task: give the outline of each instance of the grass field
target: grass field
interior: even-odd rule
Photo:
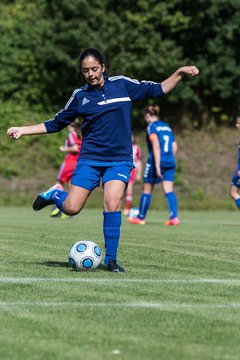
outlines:
[[[102,232],[102,216],[100,210],[87,209],[79,216],[65,220],[48,218],[48,209],[36,214],[29,208],[0,208],[0,243],[1,247],[0,304],[1,339],[0,356],[2,360],[73,359],[103,360],[114,359],[125,360],[240,359],[240,260],[240,213],[236,211],[230,212],[180,212],[181,226],[174,228],[168,228],[161,226],[168,216],[165,211],[160,219],[157,211],[150,211],[147,224],[143,226],[130,225],[123,219],[122,234],[119,252],[119,261],[128,271],[124,274],[112,274],[99,267],[95,272],[83,273],[74,272],[69,269],[67,256],[71,244],[79,240],[87,239],[97,242],[103,249]]]

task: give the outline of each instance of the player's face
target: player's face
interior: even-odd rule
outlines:
[[[236,122],[236,126],[239,130],[240,128],[240,117],[237,117]]]
[[[74,131],[74,127],[70,125],[68,125],[67,129],[69,132],[73,132]]]
[[[153,122],[152,121],[151,117],[149,113],[145,113],[144,116],[145,121],[149,124],[149,123]]]
[[[103,86],[104,84],[104,77],[103,75],[105,70],[105,66],[100,64],[96,58],[91,56],[89,56],[83,59],[81,66],[81,71],[84,78],[87,83],[93,86],[95,86],[99,88]]]

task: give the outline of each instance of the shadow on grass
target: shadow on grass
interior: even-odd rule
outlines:
[[[56,267],[69,268],[71,270],[70,266],[68,262],[52,261],[44,261],[46,262],[42,262],[41,265],[52,267]],[[106,267],[105,264],[101,263],[97,269],[99,270],[103,270],[106,271]]]
[[[52,261],[46,261],[40,264],[51,267],[64,267],[69,268],[69,264],[68,262]]]
[[[101,263],[98,267],[97,269],[106,271],[106,265],[103,263]]]

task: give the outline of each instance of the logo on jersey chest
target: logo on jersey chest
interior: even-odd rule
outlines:
[[[82,101],[82,105],[84,105],[88,103],[89,102],[91,101],[89,100],[88,99],[84,97]]]

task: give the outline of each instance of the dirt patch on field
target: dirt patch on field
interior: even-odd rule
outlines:
[[[228,188],[234,171],[237,165],[238,152],[237,148],[240,137],[240,135],[236,130],[230,129],[224,129],[214,132],[216,133],[198,132],[199,131],[186,133],[181,136],[176,135],[179,146],[179,151],[177,157],[182,168],[182,178],[186,185],[191,191],[195,191],[200,188],[210,195],[219,195]]]

